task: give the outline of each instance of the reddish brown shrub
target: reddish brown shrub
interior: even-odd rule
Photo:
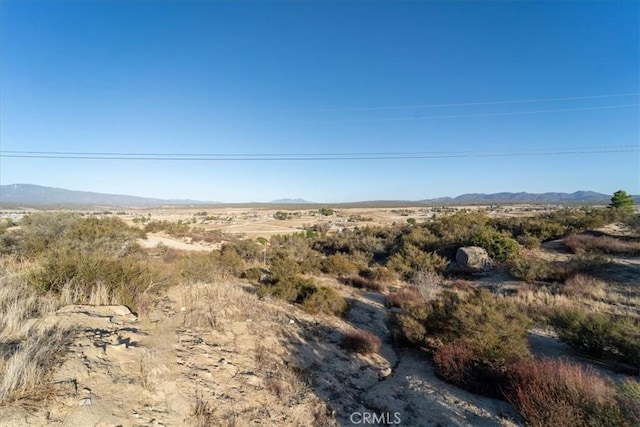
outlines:
[[[474,358],[474,352],[472,344],[466,341],[460,340],[443,345],[434,353],[433,360],[436,370],[436,374],[447,381],[457,385],[465,385],[470,381],[472,365]]]
[[[416,306],[424,304],[424,299],[416,288],[412,286],[408,286],[400,289],[387,295],[386,298],[386,303],[388,307],[392,307],[407,308],[412,306]]]
[[[630,240],[603,235],[581,234],[573,234],[563,238],[563,243],[571,252],[576,253],[594,252],[610,254],[633,255],[640,254],[640,241]]]
[[[542,360],[524,361],[512,365],[508,373],[509,383],[507,397],[517,408],[530,425],[539,426],[582,426],[627,425],[616,401],[616,392],[610,381],[589,368],[584,368],[576,364],[561,360],[543,359]]]
[[[362,330],[358,330],[344,334],[341,340],[341,347],[349,351],[357,353],[366,354],[377,353],[381,346],[381,339],[376,335],[368,331]]]

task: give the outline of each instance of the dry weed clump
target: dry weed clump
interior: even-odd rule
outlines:
[[[348,351],[366,355],[368,354],[377,353],[380,349],[382,343],[380,338],[376,335],[369,331],[359,329],[347,333],[342,336],[341,343],[341,347]]]
[[[563,243],[571,252],[579,254],[591,252],[620,255],[636,255],[640,254],[640,242],[636,239],[626,239],[603,235],[583,234],[573,234],[563,238]]]
[[[396,291],[389,293],[385,298],[387,307],[407,308],[417,306],[425,303],[424,299],[418,290],[418,289],[412,286],[406,286]]]
[[[215,416],[216,408],[212,405],[210,401],[206,400],[202,391],[198,390],[194,397],[194,401],[191,413],[191,416],[196,427],[208,427],[215,424]]]
[[[571,297],[579,296],[588,298],[597,299],[605,297],[606,282],[585,274],[578,274],[567,279],[561,289],[562,293]]]
[[[1,379],[0,388],[0,404],[20,399],[21,400],[34,402],[48,397],[53,391],[53,387],[48,386],[47,378],[58,361],[64,354],[73,337],[73,328],[55,323],[41,326],[32,328],[28,337],[20,343],[15,352],[6,363],[5,369]]]
[[[609,425],[630,426],[617,402],[616,391],[612,383],[590,368],[584,368],[578,365],[562,360],[543,359],[531,361],[522,361],[511,367],[508,374],[509,382],[507,396],[530,425],[539,426],[602,426]]]
[[[263,316],[269,311],[263,309],[257,296],[246,291],[240,286],[222,282],[223,283],[198,283],[181,288],[179,299],[182,308],[183,326],[193,328],[213,328],[217,330],[223,330],[225,326],[231,322],[253,319],[257,316]]]

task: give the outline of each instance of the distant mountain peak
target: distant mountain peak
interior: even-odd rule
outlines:
[[[314,203],[301,198],[282,198],[284,199],[279,199],[271,201],[270,203],[273,204],[310,204]]]

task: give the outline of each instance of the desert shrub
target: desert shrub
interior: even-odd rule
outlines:
[[[421,305],[425,303],[424,299],[416,287],[412,286],[406,286],[394,292],[389,293],[385,298],[386,305],[390,307],[407,308]]]
[[[322,271],[326,273],[341,276],[346,276],[354,274],[358,271],[358,266],[354,263],[350,261],[348,257],[341,253],[337,253],[327,257],[322,264]]]
[[[464,340],[456,340],[445,344],[438,348],[434,353],[433,360],[437,375],[451,383],[462,386],[469,384],[472,380],[472,376],[473,364],[476,357],[473,344]]]
[[[262,262],[264,255],[264,247],[259,244],[255,241],[247,239],[238,239],[232,243],[226,244],[222,246],[232,246],[236,252],[244,261],[248,263],[255,262]]]
[[[530,234],[526,233],[520,236],[516,239],[520,245],[521,245],[527,249],[534,249],[539,248],[541,244],[541,240],[540,237],[534,236]]]
[[[596,278],[583,274],[577,274],[567,279],[560,289],[562,293],[568,296],[579,296],[593,298],[600,298],[605,295],[606,283]]]
[[[520,247],[517,241],[500,232],[494,230],[492,229],[484,228],[477,231],[472,237],[470,244],[484,248],[492,259],[499,261],[507,261],[516,258],[519,252]]]
[[[625,421],[625,417],[616,401],[616,391],[611,382],[589,368],[584,368],[576,364],[560,360],[544,359],[541,360],[522,361],[513,365],[508,372],[509,384],[507,396],[530,425],[539,426],[587,426],[632,425]]]
[[[385,290],[386,286],[382,283],[369,279],[358,276],[351,276],[349,277],[344,277],[340,279],[340,282],[346,285],[351,286],[355,288],[368,290],[376,292],[381,292]]]
[[[183,233],[188,233],[190,228],[188,224],[180,220],[173,222],[165,220],[153,220],[146,223],[143,229],[145,233],[150,232],[148,233],[163,232],[172,235]]]
[[[449,261],[435,252],[427,252],[422,250],[416,246],[411,244],[405,244],[400,251],[391,256],[388,261],[386,266],[390,269],[396,271],[403,279],[410,280],[415,271],[428,271],[443,272],[449,263]]]
[[[320,313],[335,315],[342,315],[346,313],[348,309],[348,305],[342,296],[334,289],[326,287],[320,287],[304,298],[302,305],[305,310],[306,311],[313,314]]]
[[[360,270],[359,275],[364,278],[372,280],[377,282],[386,283],[394,282],[397,278],[396,274],[391,270],[385,267],[376,266],[374,267],[370,267]]]
[[[279,279],[276,283],[268,284],[264,284],[258,288],[257,294],[262,297],[269,295],[286,301],[292,303],[302,303],[306,298],[317,290],[317,286],[313,280],[304,278],[299,276],[287,276]]]
[[[616,397],[620,408],[621,408],[624,418],[630,426],[640,425],[640,381],[630,378],[626,378],[617,385],[617,395]]]
[[[313,280],[297,276],[280,279],[275,283],[261,285],[258,289],[257,293],[259,297],[271,296],[293,303],[301,304],[305,310],[311,313],[322,313],[340,315],[344,314],[348,309],[348,305],[342,296],[335,289],[317,286]]]
[[[129,257],[117,258],[100,252],[85,254],[79,252],[59,251],[51,251],[41,262],[39,268],[31,272],[28,277],[29,283],[42,291],[60,293],[64,286],[70,283],[81,291],[77,294],[81,300],[76,303],[86,302],[90,297],[95,285],[101,283],[105,286],[111,299],[131,308],[135,307],[136,298],[144,292],[157,278],[154,272],[137,260]]]
[[[444,291],[435,299],[422,306],[410,307],[403,313],[397,314],[392,326],[395,335],[400,335],[402,340],[426,349],[437,356],[436,370],[442,374],[443,378],[455,380],[454,373],[467,368],[469,372],[468,381],[460,385],[473,391],[491,395],[499,394],[499,386],[504,382],[504,373],[508,366],[516,361],[530,356],[526,338],[529,321],[514,304],[494,296],[485,290],[477,289],[466,295],[459,295],[451,291]],[[467,347],[471,349],[472,357],[468,360],[461,357],[469,354]],[[458,364],[453,366],[447,366],[448,362]],[[465,361],[466,368],[459,364]]]
[[[613,237],[604,235],[584,234],[571,234],[563,239],[564,246],[574,253],[582,254],[583,253],[599,253],[625,255],[636,255],[640,254],[640,241]]]
[[[253,283],[258,283],[262,281],[265,275],[262,269],[258,267],[253,267],[246,270],[242,273],[241,278],[243,278]]]
[[[637,371],[640,364],[640,320],[627,317],[616,317],[603,313],[587,313],[583,310],[575,309],[559,309],[549,319],[551,324],[557,332],[560,339],[578,351],[592,357],[618,362],[629,365]]]
[[[276,281],[285,279],[293,277],[300,273],[300,268],[296,260],[288,257],[276,257],[271,261],[269,269],[273,280]]]
[[[371,332],[360,329],[344,334],[341,339],[341,347],[348,351],[356,353],[365,354],[377,353],[380,349],[381,345],[381,339],[376,335]]]
[[[218,271],[219,257],[212,252],[191,252],[182,256],[178,262],[178,268],[182,278],[194,283],[196,282],[213,283],[219,274]]]
[[[223,245],[219,252],[218,269],[220,274],[223,278],[230,277],[240,277],[242,273],[246,268],[246,263],[233,245]]]
[[[525,258],[523,257],[514,259],[510,264],[510,273],[517,278],[525,281],[531,283],[541,280],[546,280],[550,277],[552,270],[552,266],[548,261],[541,259],[529,257]]]

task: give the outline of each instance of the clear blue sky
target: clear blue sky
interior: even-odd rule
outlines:
[[[592,190],[607,193],[620,189],[640,195],[640,3],[635,1],[536,1],[532,2],[400,1],[53,1],[4,0],[0,1],[0,180],[1,184],[27,183],[72,189],[156,197],[245,202],[297,196],[320,203],[380,199],[419,199],[475,192],[524,191],[534,192]],[[367,153],[431,153],[419,159],[185,161],[24,158],[8,157],[10,151],[51,152],[182,154],[322,154]],[[434,158],[433,152],[442,152],[451,157]],[[543,155],[521,156],[532,151]]]

